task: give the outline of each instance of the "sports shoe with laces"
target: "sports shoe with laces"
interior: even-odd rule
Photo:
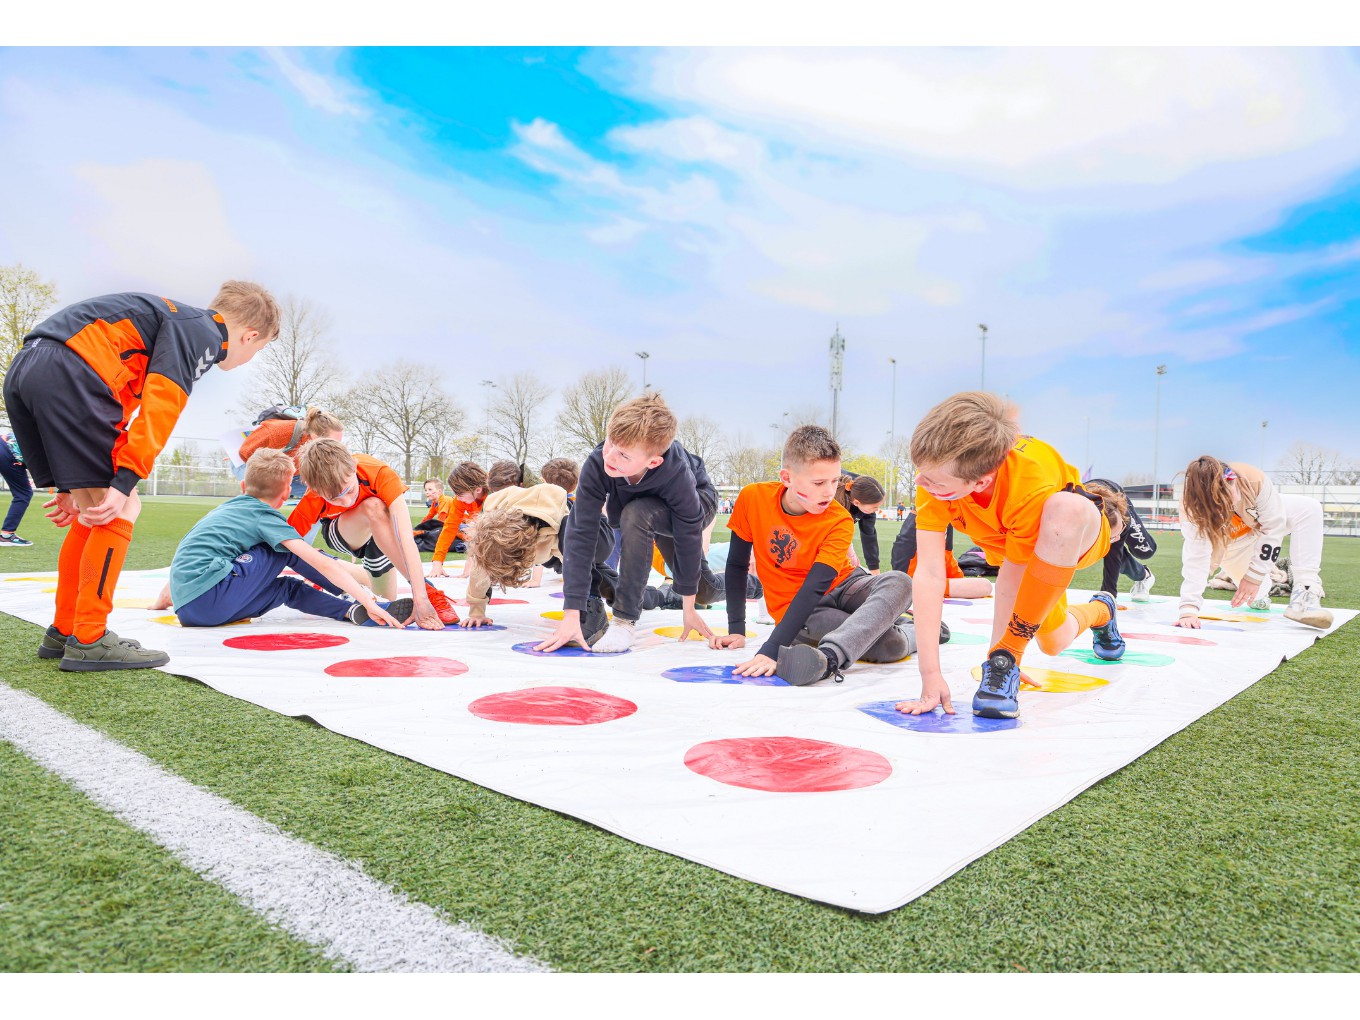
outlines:
[[[1289,608],[1284,611],[1285,618],[1314,628],[1325,629],[1331,626],[1333,617],[1330,611],[1323,609],[1320,604],[1320,596],[1309,587],[1295,589],[1291,595]]]
[[[609,624],[608,615],[602,598],[598,596],[593,596],[588,599],[586,609],[581,615],[580,619],[581,631],[587,644],[591,646],[593,651],[597,641],[604,636]]]
[[[1117,607],[1114,597],[1106,592],[1099,592],[1092,596],[1091,601],[1100,601],[1110,612],[1110,621],[1102,626],[1092,628],[1093,651],[1097,657],[1110,661],[1119,660],[1125,653],[1126,643],[1120,634],[1117,623]]]
[[[1156,580],[1155,576],[1149,569],[1145,577],[1133,584],[1130,597],[1133,602],[1145,603],[1150,601],[1152,589]]]
[[[64,634],[54,625],[49,625],[37,650],[37,655],[41,658],[50,659],[63,657],[68,636]]]
[[[19,547],[28,547],[33,545],[33,542],[26,540],[14,533],[8,534],[0,534],[0,546]]]
[[[1263,591],[1247,602],[1247,608],[1254,611],[1261,612],[1268,612],[1272,605],[1270,596]]]
[[[1021,682],[1021,671],[1013,656],[1005,649],[997,648],[982,665],[982,680],[972,702],[972,708],[974,715],[986,718],[1015,718],[1018,714],[1018,695]]]
[[[843,680],[838,661],[816,646],[804,644],[781,646],[778,652],[775,675],[793,686],[805,686],[819,681],[834,674],[837,684]]]
[[[426,593],[432,606],[443,623],[447,625],[458,623],[460,619],[453,604],[442,591],[427,582],[426,587]]]
[[[412,598],[401,598],[381,606],[386,612],[404,626],[410,619],[414,612],[414,603]],[[362,626],[379,626],[372,619],[366,607],[359,603],[355,603],[348,611],[347,616],[349,622]]]
[[[123,639],[111,631],[106,631],[98,641],[87,644],[77,641],[74,636],[68,638],[60,664],[60,669],[67,671],[97,671],[150,668],[166,665],[171,657],[165,652],[143,648],[137,640]]]

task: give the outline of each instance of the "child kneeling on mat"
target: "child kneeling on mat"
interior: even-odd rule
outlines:
[[[278,509],[289,497],[294,463],[283,451],[265,448],[255,451],[246,464],[245,494],[227,500],[194,525],[175,550],[170,573],[170,596],[182,626],[211,627],[260,616],[283,604],[312,615],[361,624],[371,621],[382,626],[403,627],[412,613],[412,599],[400,599],[383,608],[342,566],[305,542]],[[303,577],[280,577],[286,567]],[[340,597],[341,591],[353,597],[353,602]],[[312,587],[301,578],[311,581],[325,590]]]
[[[916,650],[915,626],[901,616],[911,602],[911,580],[897,570],[873,575],[849,561],[855,521],[836,498],[841,482],[841,448],[826,429],[809,425],[796,429],[785,443],[779,481],[749,484],[740,491],[727,526],[732,533],[725,572],[726,591],[744,593],[753,550],[768,609],[777,625],[754,657],[734,667],[734,675],[775,676],[800,687],[832,676],[839,683],[842,670],[860,658],[873,662],[895,662]],[[709,638],[710,648],[744,648],[746,599],[727,599],[728,634]]]

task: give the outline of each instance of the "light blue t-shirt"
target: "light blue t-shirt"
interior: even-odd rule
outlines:
[[[283,543],[300,537],[280,512],[254,496],[241,495],[232,498],[211,511],[188,532],[175,551],[170,570],[171,597],[174,605],[179,606],[188,603],[213,587],[230,574],[234,560],[251,548],[262,544],[283,552]]]

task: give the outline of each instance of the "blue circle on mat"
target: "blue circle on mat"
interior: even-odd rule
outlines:
[[[535,646],[543,642],[541,640],[522,642],[512,645],[512,649],[525,654],[543,657],[572,657],[595,656],[593,652],[575,645],[568,645],[551,652],[536,651]],[[611,658],[630,653],[627,651],[619,653],[599,656],[603,658]]]
[[[675,667],[661,673],[664,678],[684,683],[729,684],[755,686],[789,686],[786,681],[776,676],[740,676],[733,673],[734,666],[728,665]]]
[[[1246,628],[1242,627],[1219,623],[1203,622],[1200,629],[1211,630],[1243,632]]]
[[[550,594],[550,597],[558,599],[564,599],[565,597],[564,592],[555,592]]]
[[[447,624],[443,629],[446,631],[464,631],[468,632],[481,631],[503,631],[507,629],[507,626],[494,624],[486,625],[476,628],[464,628],[457,624]]]
[[[857,706],[858,710],[874,718],[898,728],[919,732],[945,734],[987,733],[1018,728],[1021,724],[1020,719],[996,719],[973,716],[966,706],[958,709],[957,714],[952,716],[938,710],[916,716],[898,712],[895,707],[897,701],[909,699],[886,700]]]
[[[954,605],[969,606],[974,605],[972,600],[956,598],[946,598],[943,600],[944,604]]]

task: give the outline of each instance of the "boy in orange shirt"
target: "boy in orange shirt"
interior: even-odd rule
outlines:
[[[299,456],[299,469],[308,490],[287,521],[302,536],[319,520],[327,543],[333,550],[360,558],[376,592],[391,597],[396,581],[388,576],[394,567],[411,584],[414,607],[412,618],[422,629],[439,630],[447,623],[458,623],[457,612],[444,594],[424,581],[405,498],[406,487],[389,466],[366,454],[352,455],[342,443],[329,439],[316,439],[306,445]]]
[[[777,675],[793,686],[808,685],[832,675],[839,683],[842,669],[861,658],[874,662],[893,662],[904,658],[915,649],[915,627],[901,617],[911,600],[911,580],[898,570],[873,575],[851,564],[849,554],[855,525],[850,513],[835,498],[841,482],[841,450],[827,430],[811,425],[795,429],[786,442],[778,481],[746,485],[739,494],[727,525],[732,533],[725,574],[727,592],[744,592],[753,550],[756,572],[776,628],[754,657],[734,667],[734,674],[750,676]],[[727,599],[729,634],[709,639],[712,649],[745,647],[745,598]]]
[[[1014,406],[990,393],[965,391],[929,410],[912,435],[911,456],[917,467],[917,526],[919,561],[914,579],[922,681],[921,698],[897,704],[898,711],[915,715],[941,707],[951,715],[954,711],[934,638],[944,596],[945,531],[951,524],[971,537],[998,569],[991,648],[973,704],[973,714],[996,719],[1017,716],[1021,657],[1036,634],[1043,652],[1054,655],[1086,629],[1094,629],[1098,655],[1104,646],[1112,659],[1122,655],[1123,643],[1115,623],[1116,605],[1109,593],[1097,593],[1088,604],[1068,608],[1065,591],[1075,572],[1102,559],[1110,547],[1111,526],[1100,497],[1083,489],[1078,471],[1047,443],[1019,433]]]
[[[488,492],[488,481],[487,472],[475,462],[467,461],[459,464],[450,474],[447,479],[454,500],[444,522],[432,558],[430,577],[449,577],[444,568],[444,561],[462,525],[473,520],[481,511]],[[465,560],[461,577],[470,577],[470,564]]]

